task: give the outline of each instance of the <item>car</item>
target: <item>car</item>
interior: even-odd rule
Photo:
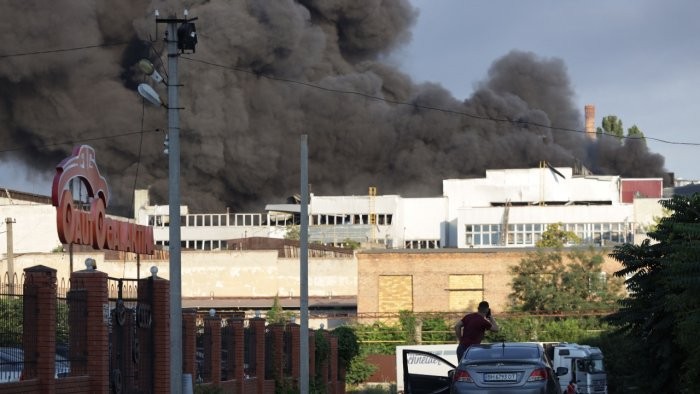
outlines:
[[[22,372],[24,367],[24,352],[22,348],[16,347],[0,347],[0,383],[14,382],[19,381],[23,378]],[[70,371],[70,361],[59,354],[55,354],[55,377],[57,378],[69,376]]]
[[[498,343],[474,345],[468,348],[457,366],[439,356],[429,352],[407,349],[403,350],[404,390],[405,394],[478,394],[514,393],[537,394],[561,394],[557,376],[554,372],[541,344],[521,342],[502,342]]]

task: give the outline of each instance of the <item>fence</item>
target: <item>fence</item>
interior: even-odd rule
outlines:
[[[21,290],[5,285],[0,293],[0,340],[14,359],[5,364],[0,361],[0,378],[4,368],[11,364],[16,373],[0,381],[0,391],[9,394],[40,392],[86,394],[169,392],[169,282],[155,276],[134,281],[108,277],[104,273],[91,269],[72,272],[69,291],[57,290],[55,269],[39,266],[26,269]],[[234,316],[198,315],[192,311],[183,311],[183,372],[196,377],[198,385],[217,387],[224,393],[274,393],[280,386],[293,391],[297,386],[300,369],[300,328],[297,324],[267,325],[265,319]],[[330,393],[344,393],[343,371],[339,370],[337,339],[324,330],[310,332],[310,366],[309,371],[316,389]],[[329,343],[328,350],[319,357],[313,345],[319,336]]]

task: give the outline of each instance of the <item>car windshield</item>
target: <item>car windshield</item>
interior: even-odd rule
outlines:
[[[577,361],[577,369],[580,371],[586,372],[594,374],[599,373],[604,373],[605,371],[602,359],[581,359]]]
[[[536,359],[540,356],[538,348],[534,347],[512,346],[508,346],[494,345],[496,346],[482,347],[472,347],[468,349],[465,359],[467,359],[471,362],[476,361],[484,361],[504,359],[518,360],[523,359]]]

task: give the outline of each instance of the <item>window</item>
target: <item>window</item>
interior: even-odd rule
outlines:
[[[478,305],[483,299],[483,275],[479,274],[469,274],[463,275],[449,275],[449,311],[460,311],[475,310]]]
[[[398,312],[403,310],[413,311],[412,295],[413,291],[412,280],[412,275],[381,275],[378,279],[378,306],[379,312]]]

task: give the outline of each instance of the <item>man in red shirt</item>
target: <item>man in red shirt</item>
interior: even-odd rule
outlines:
[[[491,314],[490,308],[488,302],[482,301],[478,306],[477,312],[467,314],[454,325],[455,333],[459,341],[457,349],[458,363],[469,346],[476,344],[480,344],[484,337],[485,331],[488,330],[495,332],[499,331],[499,327]]]

